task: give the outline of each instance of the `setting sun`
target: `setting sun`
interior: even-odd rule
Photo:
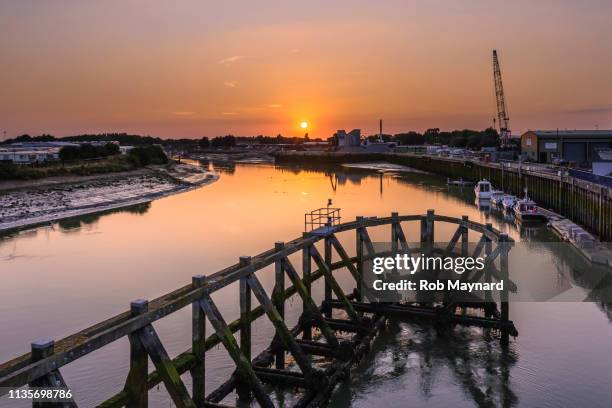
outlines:
[[[309,125],[308,122],[304,121],[303,120],[300,124],[300,127],[303,129],[307,129]]]

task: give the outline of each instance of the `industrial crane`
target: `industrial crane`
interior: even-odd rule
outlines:
[[[493,50],[493,68],[494,78],[497,109],[499,132],[502,146],[507,146],[510,138],[510,130],[508,126],[509,119],[506,110],[504,93],[499,62],[496,50]]]

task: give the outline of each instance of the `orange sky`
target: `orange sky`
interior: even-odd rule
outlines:
[[[65,135],[81,133],[122,131],[165,137],[199,137],[231,133],[242,135],[270,134],[301,135],[300,121],[309,120],[311,136],[328,136],[339,128],[361,128],[367,133],[377,132],[378,118],[384,118],[386,133],[429,128],[483,128],[491,125],[495,110],[490,50],[498,48],[513,134],[532,128],[612,128],[612,3],[608,1],[467,1],[444,0],[420,1],[333,1],[285,2],[257,1],[257,6],[241,1],[106,1],[102,2],[21,0],[0,2],[0,131],[5,130],[7,137],[24,133]]]

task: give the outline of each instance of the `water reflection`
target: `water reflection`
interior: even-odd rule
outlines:
[[[80,216],[67,218],[58,221],[58,226],[62,232],[71,232],[86,226],[94,226],[99,222],[100,218],[113,214],[122,213],[141,215],[145,214],[151,208],[151,203],[147,202],[120,208],[107,210],[98,213],[88,214]]]
[[[83,227],[93,228],[97,225],[101,218],[115,214],[126,213],[126,214],[143,215],[151,208],[151,202],[146,202],[119,208],[106,210],[95,213],[88,214],[65,218],[57,221],[49,222],[46,227],[55,230],[56,225],[59,232],[68,233],[79,231]],[[24,239],[29,237],[32,238],[37,236],[41,228],[35,228],[28,230],[16,231],[0,233],[0,246],[4,243],[9,242],[8,238],[18,237]]]
[[[510,407],[519,405],[519,398],[513,387],[510,373],[519,358],[513,348],[500,348],[497,338],[491,335],[491,330],[479,330],[463,328],[457,328],[446,331],[440,331],[429,325],[417,325],[391,320],[387,329],[374,344],[372,351],[365,361],[361,363],[351,383],[342,385],[331,402],[331,406],[337,407],[352,406],[375,406],[384,393],[386,406],[391,407],[432,404],[439,405],[440,394],[447,393],[448,389],[437,389],[446,386],[449,380],[461,389],[463,394],[478,407]],[[453,405],[462,406],[458,403]]]

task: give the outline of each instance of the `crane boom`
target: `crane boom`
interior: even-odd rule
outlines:
[[[506,109],[500,66],[496,50],[493,50],[493,68],[494,78],[497,109],[499,131],[502,145],[503,146],[507,145],[510,137],[509,120]]]

